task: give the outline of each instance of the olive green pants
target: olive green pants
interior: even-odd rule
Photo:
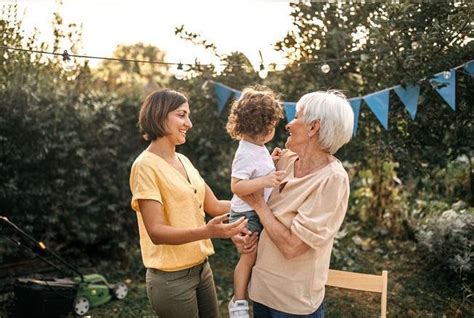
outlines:
[[[146,286],[148,298],[155,313],[161,318],[212,318],[219,317],[216,292],[212,271],[207,261],[202,264],[195,266],[191,268],[173,272],[167,272],[154,269],[147,269],[146,276]]]

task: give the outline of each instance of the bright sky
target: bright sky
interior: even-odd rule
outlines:
[[[24,31],[28,34],[36,27],[41,33],[40,39],[46,40],[51,38],[51,23],[54,12],[59,11],[65,24],[74,23],[83,24],[83,46],[81,54],[109,57],[118,43],[130,44],[142,42],[159,47],[167,53],[166,62],[174,62],[193,63],[196,57],[203,64],[212,62],[211,56],[202,49],[178,38],[174,33],[174,28],[183,24],[187,30],[201,34],[202,38],[216,44],[220,53],[229,53],[233,51],[243,52],[250,60],[254,66],[258,66],[260,59],[257,51],[261,50],[265,63],[278,62],[280,55],[272,49],[271,44],[283,38],[292,27],[289,1],[225,0],[167,0],[163,1],[151,0],[63,0],[63,4],[59,6],[56,0],[17,0],[20,16],[24,13],[23,24]],[[0,0],[1,4],[16,2],[8,0]]]

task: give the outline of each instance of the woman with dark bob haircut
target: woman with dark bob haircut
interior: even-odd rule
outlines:
[[[149,145],[136,159],[131,169],[130,184],[132,195],[131,205],[137,216],[142,257],[146,271],[146,287],[149,300],[156,314],[162,317],[219,317],[215,285],[207,258],[214,253],[210,238],[230,238],[243,230],[248,222],[242,218],[233,224],[227,224],[230,201],[218,200],[187,157],[176,152],[176,146],[185,143],[187,132],[193,127],[190,118],[190,109],[187,98],[181,93],[167,89],[154,92],[146,98],[139,113],[139,124]],[[214,218],[205,224],[205,212]]]

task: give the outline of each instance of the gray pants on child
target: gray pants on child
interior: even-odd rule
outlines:
[[[263,230],[263,227],[259,220],[259,218],[255,211],[253,210],[242,212],[236,212],[232,210],[230,210],[229,221],[229,223],[232,223],[236,221],[243,216],[244,217],[248,220],[247,226],[248,230],[254,233],[254,232],[259,233]]]

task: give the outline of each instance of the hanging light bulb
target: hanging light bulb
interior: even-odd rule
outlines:
[[[321,71],[324,73],[329,73],[330,69],[330,66],[326,63],[321,66]]]
[[[265,79],[266,78],[268,74],[268,70],[266,68],[265,70],[263,58],[261,51],[260,50],[258,51],[260,58],[260,66],[259,70],[258,75],[261,79]]]
[[[61,63],[63,70],[67,72],[72,71],[76,68],[76,66],[74,62],[71,58],[67,50],[64,50],[63,54],[62,55],[63,58]]]
[[[268,73],[268,72],[265,68],[263,64],[264,63],[260,64],[260,69],[258,73],[258,75],[261,79],[265,79],[267,77]]]
[[[443,73],[443,77],[446,79],[450,79],[451,75],[452,75],[451,72],[452,71],[444,71]]]
[[[414,51],[415,50],[420,47],[419,46],[418,42],[415,41],[411,43],[411,47]]]
[[[183,64],[181,63],[180,62],[177,66],[176,71],[175,69],[174,75],[176,79],[181,80],[185,78],[186,77],[186,73],[183,68]]]

